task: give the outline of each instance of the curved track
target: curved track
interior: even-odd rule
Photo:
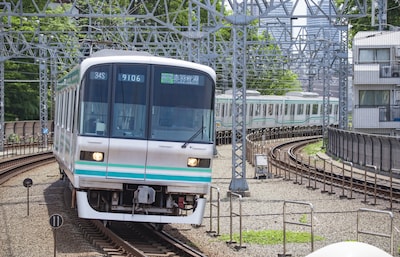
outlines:
[[[317,187],[322,187],[321,193],[334,193],[333,187],[335,187],[341,198],[352,198],[353,193],[359,193],[364,194],[364,200],[367,201],[367,198],[373,197],[374,204],[376,204],[376,199],[384,199],[393,202],[400,203],[400,180],[393,177],[393,174],[379,174],[371,167],[367,169],[359,169],[352,166],[351,163],[341,162],[319,157],[303,157],[300,152],[305,145],[321,139],[320,137],[307,137],[294,140],[282,142],[272,146],[269,153],[271,164],[271,171],[275,170],[275,175],[284,177],[285,179],[292,180],[298,184],[302,184],[307,183],[307,187],[311,189],[317,189]]]
[[[13,158],[6,159],[0,160],[0,184],[2,184],[6,181],[12,177],[39,166],[47,164],[55,161],[54,157],[52,152],[45,152],[26,156],[21,156]]]

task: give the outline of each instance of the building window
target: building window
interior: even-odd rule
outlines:
[[[386,63],[390,62],[390,49],[388,48],[386,49],[359,49],[359,63]]]
[[[359,99],[360,99],[359,103],[360,107],[375,107],[385,105],[389,105],[390,103],[390,91],[388,90],[360,90],[359,93]]]

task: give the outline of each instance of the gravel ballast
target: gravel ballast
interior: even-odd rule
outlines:
[[[283,211],[284,201],[291,201],[286,203],[286,222],[308,224],[313,223],[314,235],[324,239],[314,242],[313,250],[315,250],[333,243],[357,239],[357,214],[359,214],[359,230],[383,234],[390,234],[390,218],[388,212],[389,203],[378,200],[376,205],[371,205],[373,199],[368,197],[369,203],[363,203],[364,194],[353,194],[354,199],[343,199],[339,197],[342,193],[341,189],[334,189],[335,194],[321,193],[322,186],[318,185],[318,189],[307,188],[309,182],[304,178],[302,186],[281,178],[263,179],[254,179],[254,167],[248,164],[246,171],[248,188],[248,196],[242,197],[242,217],[241,222],[242,230],[283,230]],[[31,171],[8,181],[0,187],[0,257],[41,256],[54,256],[54,235],[48,219],[54,213],[64,216],[64,225],[56,231],[57,239],[56,256],[91,256],[95,257],[104,256],[100,250],[94,247],[84,239],[79,230],[70,220],[64,205],[63,196],[65,184],[60,178],[57,164],[52,164]],[[243,242],[240,248],[240,242],[228,243],[210,232],[210,206],[208,205],[205,214],[203,225],[199,227],[183,224],[173,224],[165,226],[166,230],[191,241],[193,245],[212,257],[261,256],[276,256],[283,253],[283,244],[273,245],[250,244]],[[229,235],[231,220],[233,233],[239,233],[240,223],[238,198],[233,198],[232,205],[234,216],[230,219],[230,200],[228,196],[229,187],[232,180],[231,146],[218,146],[218,155],[213,164],[213,186],[220,190],[220,235]],[[360,234],[360,241],[371,244],[390,253],[390,239]],[[286,254],[293,256],[305,256],[311,252],[311,243],[296,244],[286,244]],[[394,256],[398,256],[399,232],[397,228],[399,219],[399,206],[394,205],[393,215],[394,233]],[[27,211],[27,190],[22,183],[27,176],[33,180],[33,185],[29,190],[29,217]],[[286,223],[287,231],[310,231],[310,227]],[[212,218],[212,230],[217,231],[217,218]],[[358,212],[361,208],[380,211],[380,213],[370,212]],[[309,213],[312,205],[313,211],[313,219]],[[218,212],[213,206],[213,217]],[[216,189],[213,193],[213,198],[216,199]]]

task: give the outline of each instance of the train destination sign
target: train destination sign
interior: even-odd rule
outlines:
[[[203,85],[204,83],[204,79],[203,77],[198,75],[182,74],[165,73],[161,73],[161,83],[164,84],[176,84],[195,85]]]

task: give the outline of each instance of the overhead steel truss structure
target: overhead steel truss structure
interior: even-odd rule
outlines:
[[[333,78],[337,78],[336,89],[339,93],[341,103],[339,127],[347,129],[348,65],[348,19],[366,16],[367,0],[346,0],[338,6],[335,0],[190,0],[177,1],[163,0],[100,1],[84,0],[14,0],[0,2],[0,15],[2,20],[0,27],[0,135],[4,135],[4,84],[14,82],[5,80],[4,63],[22,59],[31,59],[39,65],[38,80],[40,84],[40,116],[43,134],[47,131],[48,106],[47,106],[49,91],[53,90],[59,73],[69,69],[83,58],[100,49],[108,48],[146,51],[156,55],[180,58],[208,65],[217,70],[219,90],[232,87],[234,93],[232,157],[232,179],[230,190],[237,192],[248,191],[245,163],[245,146],[246,126],[245,121],[246,83],[248,79],[257,79],[265,69],[289,69],[298,74],[305,90],[312,91],[318,83],[322,86],[322,93],[325,97],[324,109],[327,113]],[[250,30],[269,34],[274,31],[273,36],[254,41],[247,37]],[[313,19],[325,20],[329,26],[309,23]],[[267,47],[272,44],[277,45],[281,51],[272,51]],[[0,137],[0,142],[3,147],[4,136]],[[324,119],[324,125],[328,126],[329,120]]]

